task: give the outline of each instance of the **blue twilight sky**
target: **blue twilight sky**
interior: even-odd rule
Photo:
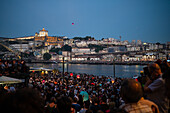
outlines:
[[[131,42],[133,40],[141,40],[145,42],[158,42],[165,43],[170,40],[170,0],[0,0],[0,37],[16,37],[29,36],[33,35],[44,27],[48,31],[50,36],[67,36],[68,38],[79,37],[91,36],[98,40],[105,38],[114,38],[119,39],[119,36],[121,36],[123,40],[127,40]],[[74,25],[71,24],[74,23]]]

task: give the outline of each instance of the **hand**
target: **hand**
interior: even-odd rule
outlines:
[[[146,83],[144,87],[144,92],[148,93],[152,92],[149,87],[148,89],[148,87],[153,81],[149,79]]]
[[[144,88],[145,87],[146,87],[150,85],[153,81],[154,80],[149,79],[145,84]]]

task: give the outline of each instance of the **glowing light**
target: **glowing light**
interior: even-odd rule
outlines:
[[[112,83],[114,83],[114,80],[112,80]]]
[[[57,84],[57,82],[54,82],[54,84]]]
[[[5,89],[7,90],[8,88],[7,84],[4,88]]]
[[[73,73],[70,73],[70,76],[73,76]]]
[[[42,83],[45,83],[45,80],[43,80]]]
[[[48,71],[45,71],[45,74],[48,74]]]
[[[71,24],[74,25],[74,23]]]
[[[91,85],[96,85],[93,83],[91,83]]]
[[[77,75],[78,80],[80,77],[80,75]]]

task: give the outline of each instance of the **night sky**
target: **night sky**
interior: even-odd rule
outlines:
[[[133,40],[141,40],[144,42],[150,42],[157,43],[155,42],[166,43],[168,40],[170,43],[170,0],[0,0],[0,37],[7,37],[11,38],[27,36],[32,36],[44,27],[49,32],[49,36],[66,36],[69,38],[80,37],[91,36],[98,40],[105,38],[114,38],[119,39],[119,36],[121,36],[123,40],[127,40],[131,42]]]

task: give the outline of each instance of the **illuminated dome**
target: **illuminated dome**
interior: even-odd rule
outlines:
[[[43,28],[43,29],[39,31],[39,36],[48,36],[48,31]]]
[[[49,32],[43,28],[43,29],[39,31],[42,31]]]

